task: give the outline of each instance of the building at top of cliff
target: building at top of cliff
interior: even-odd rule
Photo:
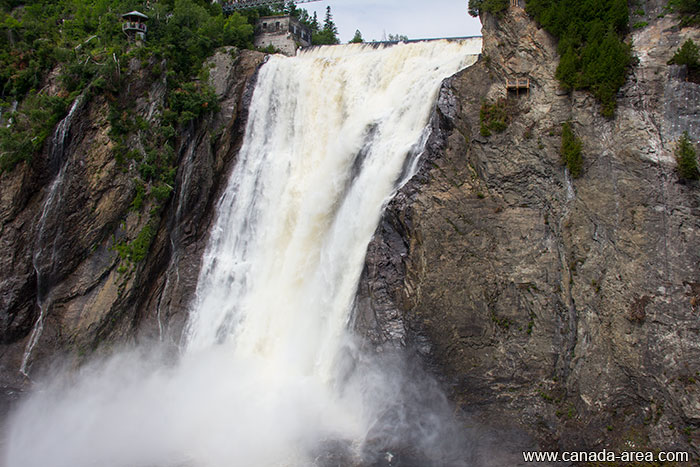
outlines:
[[[288,15],[286,16],[269,16],[261,17],[256,23],[254,43],[256,47],[263,48],[271,46],[288,56],[294,56],[298,48],[311,46],[311,30],[300,22],[297,18]]]
[[[123,20],[122,29],[127,35],[131,39],[144,40],[147,32],[146,20],[148,20],[148,16],[135,10],[130,12],[129,12],[122,15]]]

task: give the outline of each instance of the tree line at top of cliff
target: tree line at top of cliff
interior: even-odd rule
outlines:
[[[526,0],[526,11],[543,27],[558,39],[558,52],[561,58],[555,75],[565,90],[586,89],[591,90],[601,103],[601,113],[610,118],[614,115],[616,93],[624,83],[627,68],[632,61],[631,47],[622,40],[628,29],[629,13],[626,0]],[[484,11],[498,15],[502,14],[510,5],[510,0],[469,0],[469,10],[472,15]]]
[[[629,8],[626,0],[526,0],[526,11],[545,29],[558,39],[557,49],[561,59],[555,75],[565,90],[581,89],[591,91],[598,99],[601,105],[601,113],[608,118],[613,117],[616,105],[616,94],[625,82],[627,71],[633,60],[630,46],[624,39],[629,30]],[[700,3],[696,0],[671,0],[667,8],[675,11],[679,14],[682,25],[698,24],[700,20]],[[485,11],[498,16],[503,14],[510,6],[510,0],[469,0],[469,13],[475,16]]]
[[[217,47],[226,46],[253,49],[254,24],[260,16],[270,14],[293,14],[312,29],[314,44],[339,44],[336,27],[329,6],[323,24],[290,1],[269,8],[263,7],[225,15],[220,5],[206,0],[164,0],[147,4],[134,0],[66,0],[59,2],[44,0],[29,2],[21,0],[0,0],[0,172],[11,169],[20,162],[31,160],[34,154],[41,150],[47,137],[78,94],[88,90],[92,93],[116,92],[120,85],[119,81],[128,72],[127,65],[134,57],[143,62],[154,61],[166,77],[169,107],[176,108],[181,95],[172,91],[193,88],[185,84],[196,81],[195,94],[206,91],[198,78],[204,61]],[[140,10],[148,15],[146,39],[141,47],[133,47],[122,28],[122,14],[132,10]],[[181,117],[197,116],[200,112],[188,109]]]
[[[198,84],[203,62],[216,48],[225,45],[252,48],[253,27],[248,17],[237,13],[225,17],[219,5],[197,0],[168,0],[151,3],[145,10],[142,3],[132,0],[65,0],[61,2],[42,0],[26,3],[15,0],[3,0],[0,22],[0,105],[2,124],[0,128],[0,170],[12,169],[18,162],[30,160],[42,148],[46,138],[73,100],[80,94],[118,96],[125,77],[129,74],[129,64],[135,59],[144,64],[152,62],[154,74],[165,75],[169,108],[176,108],[181,96],[175,91],[187,88],[186,84],[194,81],[199,94],[205,87]],[[122,13],[141,8],[149,16],[147,39],[141,47],[133,47],[122,28]]]

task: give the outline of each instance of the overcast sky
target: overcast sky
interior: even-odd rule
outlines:
[[[341,41],[345,43],[352,38],[356,29],[360,30],[365,41],[382,40],[384,33],[406,35],[410,39],[417,39],[443,37],[458,37],[480,35],[481,25],[478,19],[470,16],[467,11],[468,0],[324,0],[308,3],[299,3],[298,7],[307,9],[312,15],[315,10],[322,26],[326,8],[330,4],[334,21],[338,28]]]

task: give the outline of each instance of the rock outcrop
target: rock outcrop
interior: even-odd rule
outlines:
[[[175,191],[165,206],[147,257],[125,271],[114,248],[118,240],[142,229],[148,218],[129,208],[134,198],[135,183],[132,174],[115,160],[108,118],[109,107],[104,97],[80,98],[31,165],[23,164],[0,177],[0,241],[5,252],[0,261],[0,308],[3,312],[0,324],[0,371],[5,385],[22,385],[21,371],[30,376],[57,354],[86,355],[101,344],[123,342],[134,338],[175,339],[184,321],[183,310],[194,291],[202,252],[221,189],[242,139],[248,101],[251,97],[255,73],[266,55],[224,47],[208,61],[210,81],[220,101],[220,110],[188,124],[177,139],[178,167]],[[165,98],[165,82],[158,80],[147,86],[141,75],[149,72],[136,62],[130,66],[130,82],[124,98],[135,101],[135,115],[150,123]]]
[[[569,450],[601,448],[683,450],[699,454],[700,438],[700,185],[678,180],[673,153],[676,138],[684,129],[699,141],[697,102],[684,96],[697,92],[697,85],[680,80],[678,70],[665,63],[687,37],[700,38],[698,29],[678,29],[675,17],[659,17],[631,35],[638,60],[620,93],[615,119],[605,120],[590,93],[561,91],[554,75],[558,61],[555,41],[519,8],[512,8],[500,19],[484,15],[484,53],[476,65],[445,81],[432,122],[434,130],[420,170],[391,203],[370,245],[358,297],[358,323],[369,329],[368,338],[379,347],[396,343],[414,347],[443,377],[459,407],[494,423],[519,424],[538,438],[541,448]],[[508,96],[511,123],[505,131],[486,137],[479,134],[481,102],[506,97],[506,79],[529,77],[530,95]],[[582,178],[572,180],[560,161],[561,127],[568,120],[583,142],[584,166]]]

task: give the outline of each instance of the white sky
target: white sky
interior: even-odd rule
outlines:
[[[345,43],[352,38],[356,29],[360,30],[365,41],[382,40],[384,33],[406,35],[410,39],[417,39],[443,37],[456,37],[481,35],[481,25],[478,19],[470,16],[467,11],[468,0],[324,0],[308,3],[297,3],[298,7],[307,9],[312,15],[315,10],[322,26],[326,8],[330,4],[334,22],[338,28],[341,42]]]

